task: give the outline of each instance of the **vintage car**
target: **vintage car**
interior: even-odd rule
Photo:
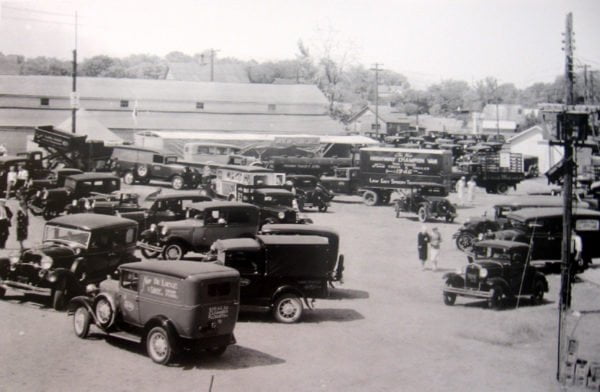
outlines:
[[[147,149],[133,146],[115,146],[112,153],[113,169],[123,180],[124,184],[132,184],[135,182],[146,184],[152,180],[167,181],[171,183],[173,189],[179,190],[185,188],[195,188],[202,182],[202,175],[194,168],[177,162],[177,156],[173,155],[164,155],[157,151]]]
[[[485,240],[475,244],[473,248],[473,254],[469,259],[469,264],[463,267],[460,271],[444,274],[445,285],[443,289],[443,300],[446,305],[454,305],[457,296],[487,299],[488,307],[497,309],[502,307],[506,299],[522,296],[529,296],[533,304],[541,304],[545,292],[548,292],[548,283],[543,273],[526,261],[529,251],[529,244],[511,241],[493,240]]]
[[[293,323],[299,321],[303,313],[304,306],[311,308],[310,299],[327,298],[329,294],[329,284],[333,279],[342,280],[343,256],[339,256],[338,271],[334,270],[335,266],[331,262],[332,258],[338,260],[337,249],[337,243],[332,245],[327,237],[310,235],[258,235],[254,238],[245,238],[218,240],[213,246],[213,250],[216,254],[216,262],[237,269],[241,274],[240,289],[241,310],[255,309],[271,311],[276,321],[284,323]]]
[[[507,215],[510,227],[507,229],[494,232],[486,236],[487,238],[523,242],[531,245],[531,252],[530,259],[537,265],[541,267],[547,272],[560,271],[560,265],[563,230],[563,208],[529,208],[512,212]],[[581,238],[583,247],[581,259],[577,268],[578,272],[584,270],[592,263],[592,259],[600,256],[600,249],[597,245],[600,241],[600,212],[581,208],[573,208],[572,213],[572,220],[573,228]]]
[[[248,195],[244,194],[243,201],[256,205],[260,210],[260,224],[277,223],[293,223],[306,222],[306,218],[300,215],[294,207],[295,196],[292,192],[282,188],[254,188]]]
[[[330,202],[334,196],[328,189],[323,186],[315,176],[309,175],[286,175],[286,182],[294,188],[299,211],[304,211],[304,208],[309,207],[317,208],[321,212],[326,212]]]
[[[511,212],[526,208],[539,208],[562,207],[563,201],[561,197],[533,195],[515,197],[505,202],[495,204],[490,211],[486,211],[483,217],[469,217],[453,236],[456,241],[456,245],[459,250],[468,251],[479,237],[488,233],[500,230],[507,228],[508,220],[507,215]],[[573,207],[587,208],[589,203],[577,201],[573,203]]]
[[[88,284],[102,281],[121,264],[138,260],[134,255],[137,233],[137,223],[128,219],[104,215],[88,214],[76,214],[55,218],[45,224],[42,244],[23,251],[20,255],[0,260],[0,294],[5,294],[4,286],[30,293],[50,295],[54,309],[61,309],[69,297],[84,293]]]
[[[178,221],[162,222],[143,232],[137,245],[141,250],[143,256],[147,258],[154,258],[160,255],[166,260],[180,260],[189,251],[202,253],[207,252],[216,239],[244,237],[252,237],[258,232],[259,224],[259,207],[246,203],[223,201],[205,201],[191,204],[187,210],[186,218]]]
[[[31,212],[35,215],[42,215],[46,221],[61,214],[72,201],[91,196],[95,194],[109,194],[120,189],[120,179],[112,174],[104,173],[90,172],[68,176],[65,180],[64,185],[65,186],[51,189],[45,189],[37,192],[31,199],[28,206]]]
[[[161,222],[165,222],[181,220],[186,218],[187,208],[194,203],[207,201],[211,201],[210,197],[198,193],[198,191],[179,191],[166,194],[161,193],[152,198],[152,205],[144,212],[144,224],[140,227],[145,229],[149,228],[153,224],[158,224]]]
[[[232,269],[210,263],[153,261],[129,263],[119,266],[119,280],[108,279],[100,283],[98,292],[94,297],[80,296],[72,299],[69,307],[73,317],[73,328],[77,337],[87,338],[92,324],[107,335],[139,343],[145,341],[148,356],[157,364],[168,364],[176,354],[185,350],[205,349],[211,355],[222,355],[228,346],[235,343],[234,331],[239,309],[239,273]]]
[[[344,194],[349,195],[358,194],[359,186],[358,179],[359,167],[347,167],[343,168],[335,168],[333,176],[321,176],[320,183],[335,194]]]
[[[25,195],[27,201],[39,191],[46,189],[58,188],[64,186],[65,179],[69,176],[83,173],[81,170],[73,168],[59,168],[48,171],[43,177],[37,179],[31,179],[27,188]]]
[[[16,155],[8,155],[0,156],[0,194],[4,196],[5,194],[7,183],[7,175],[11,167],[16,171],[21,166],[25,168],[28,172],[30,179],[34,179],[43,178],[47,173],[42,164],[43,160],[42,153],[38,150],[33,152],[27,152],[19,153]]]
[[[394,200],[394,207],[397,219],[402,212],[416,213],[420,222],[425,222],[432,218],[443,219],[447,222],[453,222],[457,215],[455,206],[446,199],[447,191],[443,186],[432,184],[419,184],[414,187],[406,188],[406,191],[400,191],[400,197]]]

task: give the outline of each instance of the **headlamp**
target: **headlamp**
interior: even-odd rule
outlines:
[[[482,278],[486,278],[488,275],[488,270],[484,268],[481,268],[479,272],[479,277]]]
[[[279,212],[277,216],[278,216],[279,219],[284,219],[285,217],[285,213],[283,212]]]
[[[161,229],[161,235],[166,235],[168,232],[168,227],[164,226]]]
[[[150,231],[152,231],[152,232],[156,231],[157,227],[157,225],[153,223],[153,224],[150,225]]]
[[[41,268],[45,270],[49,269],[52,267],[53,261],[49,256],[43,255],[45,256],[42,256],[40,264]]]

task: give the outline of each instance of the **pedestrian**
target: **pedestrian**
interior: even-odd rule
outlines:
[[[17,234],[17,241],[19,242],[21,250],[24,250],[23,241],[27,240],[28,234],[29,218],[27,208],[25,201],[20,201],[19,205],[19,209],[17,212],[17,224],[16,228]]]
[[[17,178],[17,173],[14,166],[11,166],[7,174],[6,195],[6,200],[10,199],[11,190],[12,191],[16,184]]]
[[[9,228],[11,225],[12,213],[10,209],[6,205],[6,199],[0,199],[0,249],[5,249],[6,242],[9,236]]]
[[[430,241],[430,236],[425,225],[423,225],[420,232],[418,234],[418,249],[419,257],[423,271],[425,268],[425,264],[427,260],[428,256],[428,245]]]
[[[472,204],[474,200],[474,195],[476,186],[476,182],[474,177],[471,177],[468,182],[467,185],[467,199],[469,204]]]
[[[27,168],[26,170],[25,166],[22,165],[18,167],[16,184],[15,188],[15,192],[17,192],[28,183],[29,175]]]
[[[571,246],[572,262],[570,266],[570,271],[572,280],[574,281],[575,276],[580,269],[583,265],[582,253],[583,249],[583,245],[581,237],[577,233],[573,228],[571,234]]]
[[[431,249],[430,260],[433,265],[433,270],[435,271],[437,270],[439,253],[440,253],[440,248],[442,240],[441,234],[439,232],[437,227],[434,227],[432,233],[430,237],[430,245]]]
[[[458,204],[462,206],[464,202],[464,193],[466,185],[465,181],[465,177],[463,176],[457,181],[456,186],[456,190],[458,197],[459,204],[458,202]]]

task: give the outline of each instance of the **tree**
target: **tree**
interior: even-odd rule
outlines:
[[[445,80],[437,84],[430,86],[427,91],[432,97],[432,103],[436,108],[437,114],[446,114],[453,113],[458,110],[465,107],[465,102],[468,102],[467,98],[470,88],[466,81],[449,80]]]
[[[194,58],[179,51],[172,51],[165,56],[165,59],[170,62],[190,62],[194,60]]]
[[[104,55],[100,55],[84,60],[79,69],[79,74],[82,76],[87,76],[94,77],[105,76],[107,72],[110,68],[118,63],[118,60]]]

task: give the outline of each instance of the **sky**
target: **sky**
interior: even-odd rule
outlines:
[[[75,45],[74,20],[77,12],[77,46],[79,59],[102,54],[119,57],[141,53],[164,55],[172,51],[179,51],[192,55],[214,47],[218,56],[261,61],[293,58],[298,54],[297,43],[301,39],[317,56],[329,43],[334,57],[344,58],[345,63],[372,67],[374,63],[407,76],[412,86],[419,88],[447,79],[464,80],[471,83],[489,76],[497,78],[500,83],[514,83],[519,89],[537,82],[550,82],[564,72],[563,34],[567,12],[572,12],[575,35],[575,65],[600,70],[600,0],[329,0],[209,0],[140,0],[70,0],[6,1],[0,0],[0,51],[4,54],[20,54],[27,57],[44,56],[70,59]]]

